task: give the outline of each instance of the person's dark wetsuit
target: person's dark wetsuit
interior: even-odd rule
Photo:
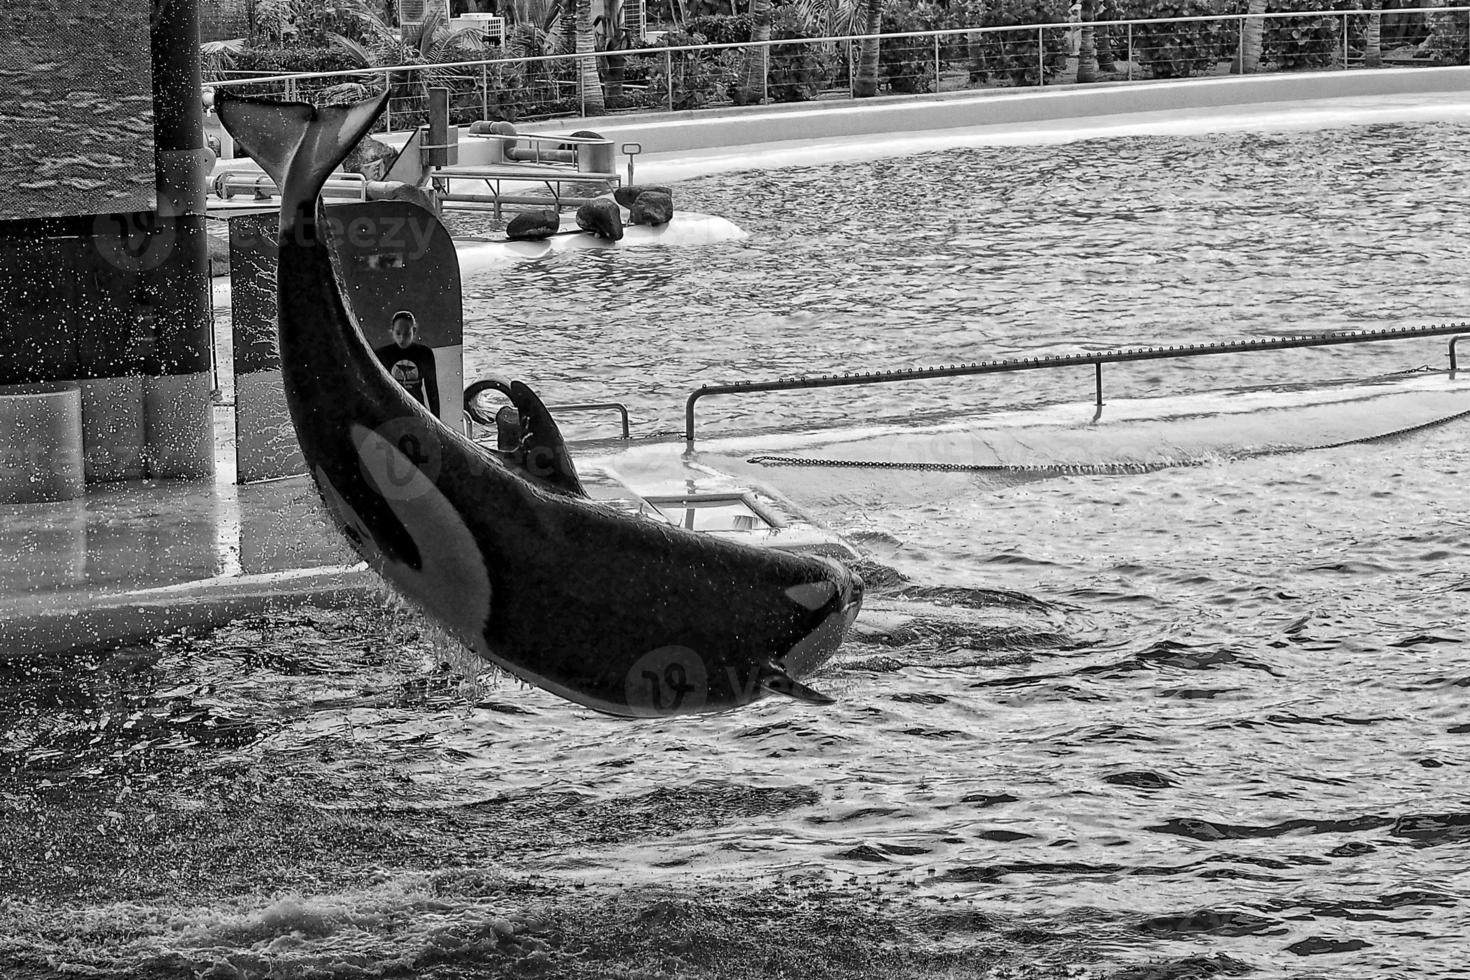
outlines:
[[[416,399],[427,406],[436,417],[440,414],[440,408],[436,367],[432,348],[416,342],[402,348],[396,343],[390,343],[376,349],[375,353],[389,374]]]

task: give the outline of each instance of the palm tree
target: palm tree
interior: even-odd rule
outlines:
[[[441,7],[434,7],[423,22],[399,27],[393,25],[382,5],[371,0],[345,0],[335,9],[349,24],[354,37],[332,32],[329,37],[332,44],[348,52],[365,67],[371,68],[414,64],[427,65],[476,60],[485,57],[486,49],[483,33],[476,27],[449,29]],[[404,91],[410,84],[398,73],[389,83],[396,96],[411,94],[416,100],[427,100],[429,88],[441,87],[464,94],[470,81],[454,68],[424,68],[412,72],[412,89]]]
[[[1076,77],[1077,83],[1088,83],[1097,81],[1099,68],[1096,41],[1096,30],[1092,25],[1095,18],[1095,0],[1082,0],[1080,15],[1083,25],[1080,31],[1078,62]]]
[[[879,83],[879,35],[882,25],[883,0],[863,0],[863,34],[870,35],[860,42],[858,62],[853,84],[853,94],[857,97],[871,97],[877,94]]]
[[[769,46],[758,42],[767,42],[771,39],[772,21],[772,0],[751,0],[750,9],[752,20],[751,41],[758,44],[746,49],[745,77],[742,88],[745,104],[759,103],[764,96],[768,68]]]
[[[1381,67],[1382,63],[1381,36],[1381,14],[1382,0],[1369,0],[1369,8],[1370,12],[1365,34],[1365,49],[1363,62],[1365,67]]]
[[[1240,62],[1236,67],[1238,74],[1249,74],[1255,72],[1259,62],[1262,47],[1263,19],[1259,16],[1266,11],[1266,0],[1248,0],[1247,11],[1249,15],[1243,23]]]
[[[578,56],[579,84],[583,114],[587,116],[599,116],[606,113],[606,109],[599,68],[599,59],[595,58],[596,42],[591,19],[591,0],[574,0],[574,39],[575,51]]]
[[[456,59],[471,60],[484,54],[483,33],[476,27],[450,29],[440,6],[433,7],[423,22],[400,27],[392,24],[380,6],[367,0],[341,4],[338,11],[351,21],[360,40],[338,33],[331,36],[332,43],[348,51],[367,67],[410,63],[416,59],[426,63],[446,62]],[[444,79],[435,77],[432,84],[444,84]]]
[[[1109,27],[1095,33],[1095,45],[1099,71],[1106,74],[1117,72],[1114,45],[1115,27]],[[1094,21],[1098,19],[1109,20],[1117,20],[1118,12],[1115,3],[1098,0],[1093,9],[1093,15],[1088,19]]]

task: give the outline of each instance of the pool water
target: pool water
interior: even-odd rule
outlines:
[[[1464,269],[1470,258],[1470,128],[1447,122],[1300,132],[1125,137],[1040,146],[975,147],[872,162],[704,177],[679,184],[679,207],[736,218],[751,237],[721,247],[564,254],[465,282],[466,376],[513,371],[562,402],[625,399],[634,409],[635,433],[681,429],[684,396],[698,384],[1153,345],[1429,324],[1463,319],[1470,305]],[[702,433],[772,426],[783,428],[893,416],[944,416],[988,406],[1052,402],[1089,396],[1092,372],[1083,367],[1070,374],[1052,372],[710,400],[700,406]],[[1112,396],[1161,394],[1205,388],[1360,376],[1413,361],[1443,366],[1443,341],[1428,341],[1384,359],[1384,346],[1110,367],[1107,385]]]
[[[630,725],[464,666],[434,632],[394,606],[288,613],[52,664],[7,666],[0,730],[0,973],[214,977],[365,976],[1462,977],[1470,917],[1470,722],[1464,703],[1470,680],[1470,439],[1453,423],[1378,443],[1158,470],[1026,478],[951,473],[924,486],[897,472],[783,470],[781,488],[867,551],[870,599],[855,636],[815,685],[840,699],[830,709],[771,699],[735,714]],[[676,189],[683,207],[741,217],[752,237],[724,247],[564,255],[466,283],[471,368],[522,375],[554,402],[624,396],[645,432],[680,426],[684,392],[703,381],[1453,320],[1466,310],[1468,129],[1439,124],[961,150],[838,168],[807,168],[690,181]],[[710,429],[790,428],[1086,398],[1057,378],[1012,376],[710,403]],[[1119,369],[1119,396],[1320,381],[1442,363],[1442,340]]]

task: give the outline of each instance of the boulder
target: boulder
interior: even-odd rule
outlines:
[[[382,180],[397,157],[397,150],[367,135],[363,138],[344,160],[343,167],[346,171],[360,174],[371,181]]]
[[[559,230],[560,215],[554,208],[520,213],[511,219],[506,228],[506,236],[508,240],[537,241],[548,239]]]
[[[571,137],[582,139],[589,139],[600,140],[603,138],[600,134],[593,131],[585,130],[579,130],[570,134]],[[575,148],[577,144],[566,143],[558,144],[558,148],[564,150],[571,150]]]
[[[631,184],[617,188],[613,192],[616,202],[623,207],[631,207],[641,193],[653,191],[672,197],[672,189],[666,185],[638,184]]]
[[[373,200],[387,200],[406,201],[417,205],[437,215],[442,214],[439,198],[430,188],[399,181],[377,182],[369,186],[369,198]]]
[[[623,236],[623,230],[621,214],[615,202],[606,198],[597,198],[582,205],[577,209],[576,218],[578,226],[596,237],[612,241],[619,241]]]
[[[498,120],[490,123],[485,132],[504,137],[500,142],[502,148],[501,152],[508,157],[513,149],[517,147],[517,131],[514,125],[508,122]]]
[[[644,224],[654,226],[665,225],[672,219],[673,207],[670,195],[657,191],[643,191],[629,208],[629,223],[636,225]]]

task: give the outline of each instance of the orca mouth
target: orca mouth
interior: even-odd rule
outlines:
[[[861,576],[854,572],[849,572],[850,577],[850,583],[843,608],[843,613],[845,621],[844,632],[852,627],[861,610],[865,592],[865,584]]]
[[[864,585],[860,576],[839,565],[842,570],[842,582],[838,592],[823,606],[819,618],[808,633],[783,654],[775,659],[775,664],[797,679],[810,675],[829,661],[836,653],[860,611],[864,593]]]

